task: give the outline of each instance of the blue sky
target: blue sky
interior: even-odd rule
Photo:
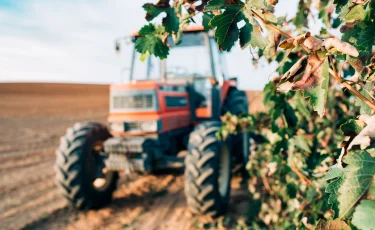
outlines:
[[[119,56],[114,51],[114,41],[117,37],[128,35],[140,28],[145,24],[144,18],[145,14],[141,6],[147,2],[154,2],[149,0],[139,0],[135,1],[125,0],[0,0],[0,82],[66,82],[89,83],[118,83],[121,79],[121,71],[124,67],[128,67],[130,62],[130,47],[125,47]],[[237,47],[227,55],[228,68],[230,76],[238,76],[241,89],[262,89],[276,65],[269,66],[259,65],[256,70],[251,64],[251,56],[248,49],[242,51]],[[292,15],[296,13],[298,0],[280,0],[275,12],[279,15]]]

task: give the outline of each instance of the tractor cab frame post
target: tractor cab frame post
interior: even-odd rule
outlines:
[[[210,42],[210,38],[208,34],[209,33],[205,33],[204,35],[204,39],[205,45],[207,49],[210,61],[210,65],[212,74],[216,84],[218,83],[218,80],[216,74],[215,67],[213,59],[212,44]]]
[[[165,59],[164,59],[162,60],[161,60],[160,64],[161,80],[163,83],[166,82],[167,76],[167,64]],[[150,68],[150,66],[147,67]]]
[[[213,56],[213,52],[212,45],[210,41],[210,37],[208,33],[204,33],[204,39],[205,45],[207,49],[209,57],[211,70],[213,78],[215,82],[212,87],[212,109],[211,107],[212,115],[212,119],[216,120],[220,120],[221,110],[222,110],[221,105],[221,99],[220,90],[221,86],[219,85],[218,76],[216,76],[216,71]]]
[[[135,63],[134,60],[136,56],[136,52],[137,52],[135,48],[134,46],[132,54],[132,59],[130,68],[129,77],[129,82],[131,82],[133,80],[134,68]]]

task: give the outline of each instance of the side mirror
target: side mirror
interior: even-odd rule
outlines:
[[[121,47],[119,42],[117,40],[115,43],[115,49],[116,53],[120,53],[120,51]]]

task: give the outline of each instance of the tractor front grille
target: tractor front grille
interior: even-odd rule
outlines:
[[[153,95],[137,95],[133,96],[114,96],[113,99],[114,103],[113,104],[113,108],[118,109],[139,109],[146,108],[146,109],[155,107],[154,106]]]
[[[111,108],[111,111],[116,112],[145,111],[156,110],[157,108],[156,91],[152,90],[141,90],[139,91],[115,91],[111,92],[111,100],[110,104]]]

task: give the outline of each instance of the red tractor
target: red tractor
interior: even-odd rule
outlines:
[[[109,202],[116,187],[119,171],[142,173],[151,173],[164,169],[185,167],[185,192],[188,206],[194,213],[215,216],[224,213],[229,203],[231,177],[233,164],[243,163],[247,160],[248,146],[242,135],[232,135],[225,141],[220,140],[215,136],[221,126],[220,117],[228,112],[237,115],[248,112],[248,100],[245,92],[237,89],[237,82],[235,78],[229,79],[225,72],[223,57],[216,44],[215,38],[201,27],[192,27],[185,31],[181,45],[171,47],[168,60],[160,60],[150,56],[145,62],[139,62],[139,55],[134,48],[128,83],[110,85],[110,109],[107,125],[92,122],[78,123],[68,129],[66,135],[61,138],[61,143],[57,151],[56,169],[57,173],[57,182],[67,200],[78,209],[99,208]],[[178,153],[187,149],[186,157],[179,157]],[[133,43],[140,37],[136,34],[132,36]]]

